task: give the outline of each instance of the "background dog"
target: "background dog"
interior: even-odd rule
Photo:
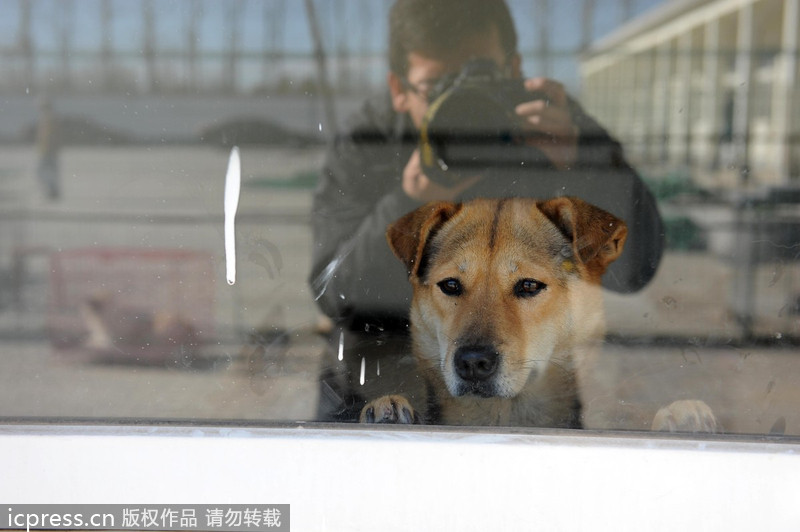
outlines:
[[[410,314],[413,355],[428,389],[428,403],[420,414],[403,395],[388,395],[370,402],[362,409],[360,420],[369,423],[438,423],[460,425],[506,425],[581,428],[581,381],[588,378],[596,346],[603,338],[605,327],[600,280],[608,265],[621,255],[628,230],[623,220],[577,198],[562,197],[545,201],[529,199],[482,199],[463,204],[432,203],[408,214],[390,226],[386,235],[392,251],[406,266],[414,294]],[[664,417],[674,421],[675,415]]]
[[[200,343],[195,327],[185,319],[172,313],[125,305],[117,301],[108,291],[91,295],[81,306],[80,312],[86,331],[81,347],[95,360],[131,363],[187,364],[194,360],[197,355]]]

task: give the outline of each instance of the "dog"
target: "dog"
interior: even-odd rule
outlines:
[[[546,200],[523,198],[475,200],[461,204],[442,202],[428,204],[410,213],[389,226],[386,238],[394,254],[404,263],[413,291],[410,318],[413,357],[428,389],[427,405],[420,412],[402,395],[388,395],[368,402],[360,412],[361,423],[529,426],[533,427],[582,428],[580,385],[587,378],[597,348],[606,333],[600,280],[607,268],[623,252],[628,230],[623,220],[578,198],[562,197]],[[679,430],[673,421],[693,416],[668,415],[671,405],[661,416],[673,422],[666,430]],[[692,404],[676,406],[679,410],[695,408]]]
[[[197,355],[199,344],[198,332],[193,325],[183,318],[172,313],[125,305],[119,302],[108,292],[98,292],[87,297],[80,307],[80,313],[86,332],[81,346],[97,361],[116,361],[132,363],[173,363],[177,361],[186,362],[192,361]]]

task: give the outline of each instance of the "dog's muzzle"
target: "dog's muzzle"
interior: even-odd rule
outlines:
[[[496,395],[494,380],[500,361],[500,354],[490,346],[462,346],[456,350],[453,361],[456,374],[461,379],[456,395],[466,395],[471,394],[486,397],[492,397]]]

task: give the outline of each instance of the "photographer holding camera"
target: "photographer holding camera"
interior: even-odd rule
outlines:
[[[313,203],[314,242],[311,287],[319,307],[344,331],[403,330],[412,294],[403,265],[393,257],[384,237],[388,224],[424,203],[437,200],[460,201],[480,197],[530,196],[543,199],[560,195],[576,195],[623,218],[631,231],[623,255],[604,277],[604,286],[621,293],[639,290],[652,279],[661,257],[663,241],[662,224],[653,197],[623,157],[621,146],[568,96],[560,83],[546,78],[523,79],[516,32],[504,0],[396,0],[390,14],[388,97],[367,102],[329,151]],[[370,340],[358,339],[362,355]]]

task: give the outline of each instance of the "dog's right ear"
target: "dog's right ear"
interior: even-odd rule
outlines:
[[[443,224],[460,210],[461,205],[447,202],[433,202],[425,205],[407,214],[389,226],[386,234],[389,245],[395,255],[405,264],[409,277],[418,275],[427,242]]]

